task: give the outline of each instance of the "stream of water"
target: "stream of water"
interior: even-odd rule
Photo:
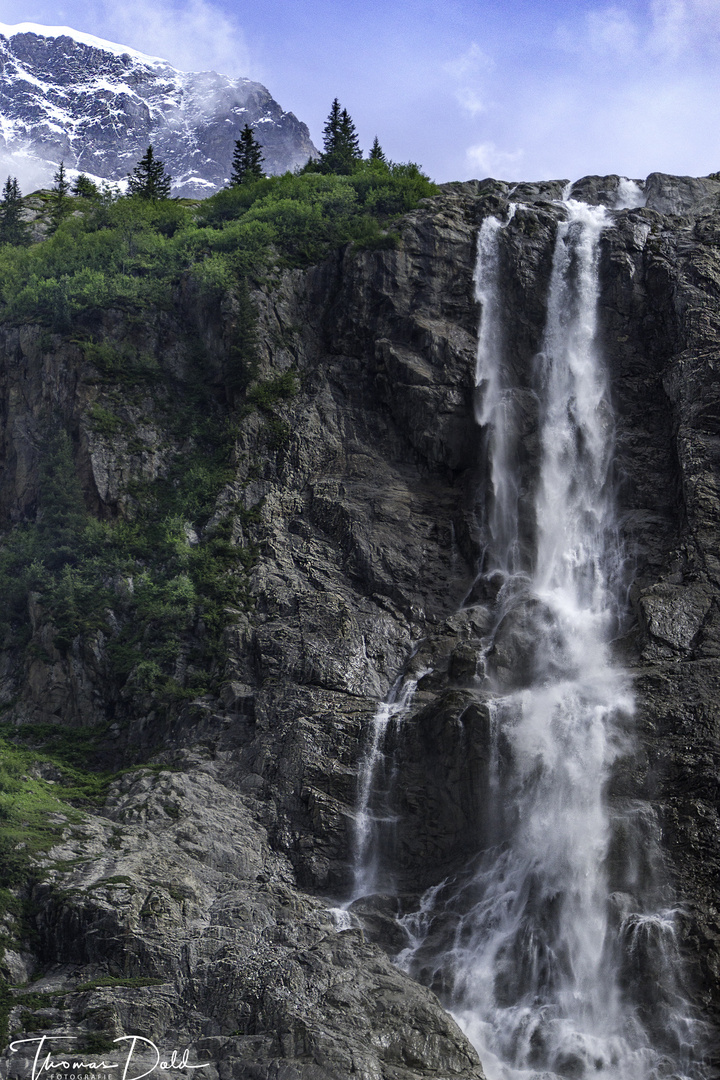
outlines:
[[[392,831],[396,816],[391,804],[396,779],[397,761],[385,752],[385,738],[390,724],[400,724],[408,712],[419,681],[427,671],[421,670],[418,674],[397,679],[386,701],[380,704],[373,718],[369,745],[360,767],[358,799],[352,830],[353,878],[352,891],[345,907],[362,897],[382,891],[392,891],[394,884],[391,873],[383,863],[383,852],[388,847],[387,838]],[[381,830],[386,843],[380,841]]]
[[[627,675],[611,656],[611,640],[618,627],[623,558],[617,528],[613,477],[614,427],[607,370],[598,341],[599,253],[602,234],[611,222],[610,212],[568,199],[557,229],[543,338],[529,381],[539,418],[536,459],[519,469],[520,393],[507,362],[499,254],[502,235],[513,219],[486,218],[479,233],[476,291],[481,311],[476,377],[476,413],[488,465],[482,525],[485,546],[480,577],[495,595],[495,624],[483,651],[484,683],[479,692],[490,708],[493,733],[491,805],[485,809],[484,832],[492,841],[463,875],[434,886],[403,920],[409,943],[398,960],[405,969],[438,988],[479,1052],[489,1080],[590,1080],[696,1080],[705,1075],[699,1060],[699,1026],[683,996],[673,910],[664,906],[653,814],[646,804],[628,802],[610,807],[605,796],[613,761],[630,747],[633,698]],[[388,720],[412,699],[412,688],[379,711],[364,771],[357,822],[354,897],[372,891],[379,873],[368,808]],[[608,872],[614,844],[623,854],[612,882]]]

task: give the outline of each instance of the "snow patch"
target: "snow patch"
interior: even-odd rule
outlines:
[[[112,54],[119,57],[127,55],[132,58],[153,66],[171,67],[167,60],[142,53],[129,47],[90,35],[66,26],[48,26],[27,22],[12,25],[0,23],[0,35],[9,38],[19,34],[30,33],[46,38],[66,36],[77,42]]]

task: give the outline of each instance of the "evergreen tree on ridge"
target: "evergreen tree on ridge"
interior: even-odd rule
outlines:
[[[146,152],[135,167],[132,173],[128,173],[128,195],[154,201],[170,198],[171,178],[166,172],[164,164],[154,156],[153,146],[149,145]]]
[[[368,158],[371,161],[377,161],[387,165],[387,159],[380,145],[377,135],[376,135],[369,153]]]
[[[50,215],[52,232],[56,231],[61,222],[71,209],[70,190],[70,184],[66,176],[64,160],[61,160],[58,170],[53,177],[54,183],[50,197]]]
[[[27,227],[21,216],[23,207],[22,195],[16,178],[8,176],[7,180],[2,190],[2,195],[0,201],[0,243],[21,244],[27,239]]]
[[[335,98],[323,130],[323,139],[324,151],[321,155],[318,164],[322,173],[351,174],[356,164],[362,159],[355,125],[346,109],[340,106],[339,100]]]
[[[256,141],[253,130],[249,125],[245,124],[240,137],[235,143],[235,148],[233,156],[230,186],[235,186],[261,179],[264,175],[262,164],[264,160],[261,145]]]

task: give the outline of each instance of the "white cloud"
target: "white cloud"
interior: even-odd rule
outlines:
[[[471,116],[475,116],[486,111],[486,106],[484,101],[479,92],[471,87],[460,87],[455,94],[456,98],[462,109]]]
[[[676,60],[693,53],[698,54],[716,53],[720,44],[720,6],[716,0],[652,0],[651,7],[652,26],[648,41],[648,48],[657,55]]]
[[[516,180],[520,178],[521,163],[524,157],[524,150],[508,151],[500,149],[492,142],[484,142],[468,148],[466,154],[468,165],[477,172],[479,178],[490,176],[501,179],[507,179]]]
[[[463,81],[475,77],[492,69],[493,63],[491,59],[480,47],[477,43],[473,42],[465,52],[455,59],[445,64],[443,69],[452,77],[458,81]]]
[[[443,69],[454,85],[454,96],[463,111],[473,117],[486,111],[485,87],[493,68],[493,61],[474,41],[465,52],[455,59],[445,64]]]
[[[565,50],[588,59],[607,63],[608,59],[631,61],[635,64],[652,63],[673,63],[680,60],[700,59],[704,55],[717,54],[720,47],[720,3],[716,0],[650,0],[644,16],[636,15],[634,19],[626,7],[616,4],[587,11],[582,19],[572,23],[565,22],[557,28],[557,42]]]
[[[592,62],[625,61],[633,57],[641,46],[642,29],[621,6],[612,5],[586,12],[584,18],[573,23],[563,23],[558,26],[556,36],[557,43],[563,50]]]
[[[587,18],[587,29],[590,48],[596,53],[605,56],[610,55],[625,59],[633,55],[637,48],[639,32],[637,27],[626,11],[616,7],[612,7],[603,10],[590,12]]]
[[[120,34],[123,42],[146,52],[164,57],[182,70],[214,70],[233,75],[247,75],[251,66],[250,56],[243,32],[239,25],[208,0],[183,0],[179,4],[166,0],[123,0],[122,4],[109,3],[105,0],[102,5],[103,21],[115,35]]]
[[[211,0],[123,0],[122,4],[114,0],[73,0],[65,5],[48,0],[35,0],[31,7],[22,0],[0,0],[0,19],[8,24],[29,20],[49,25],[66,25],[165,59],[182,70],[215,70],[228,75],[257,77],[242,26]]]

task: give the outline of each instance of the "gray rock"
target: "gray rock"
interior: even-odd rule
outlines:
[[[646,206],[663,214],[683,214],[690,211],[696,212],[699,208],[711,209],[720,193],[720,181],[715,177],[696,178],[675,176],[662,173],[651,173],[645,182]]]

